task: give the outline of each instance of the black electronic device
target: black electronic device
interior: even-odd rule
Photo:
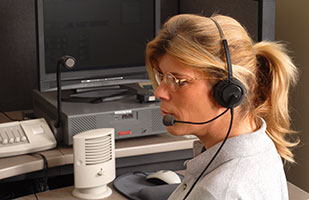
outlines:
[[[61,0],[36,0],[36,8],[37,12],[36,16],[38,36],[39,83],[41,92],[56,90],[56,71],[54,61],[63,55],[70,55],[75,57],[78,62],[72,70],[61,69],[62,75],[62,90],[68,90],[96,88],[108,86],[134,83],[149,80],[146,72],[144,53],[147,42],[153,38],[160,29],[160,0],[134,1],[136,0],[90,0],[92,1],[80,0],[69,1]]]
[[[67,145],[72,145],[72,137],[81,132],[93,129],[112,127],[115,129],[115,140],[137,137],[141,137],[158,134],[166,133],[165,127],[162,123],[162,115],[160,109],[160,103],[158,102],[141,104],[136,98],[136,97],[132,95],[125,98],[123,98],[116,101],[105,101],[102,103],[72,102],[62,101],[62,123],[56,135],[57,140]],[[36,116],[39,117],[45,118],[48,123],[52,127],[57,114],[57,97],[55,91],[47,92],[41,92],[37,90],[34,90],[33,95],[33,110]]]

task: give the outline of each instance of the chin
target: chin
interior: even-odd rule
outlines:
[[[183,127],[178,125],[173,125],[175,126],[170,126],[166,127],[166,129],[168,132],[169,133],[172,135],[177,136],[182,136],[190,134],[184,130],[187,130]]]

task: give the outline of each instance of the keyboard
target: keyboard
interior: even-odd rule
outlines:
[[[56,147],[56,141],[54,136],[45,119],[41,118],[36,119],[21,121],[2,123],[0,125],[0,158],[5,157],[27,154],[50,149]]]

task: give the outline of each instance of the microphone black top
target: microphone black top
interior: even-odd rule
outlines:
[[[176,122],[176,120],[174,116],[169,114],[168,114],[164,116],[163,119],[163,124],[166,126],[173,126]]]

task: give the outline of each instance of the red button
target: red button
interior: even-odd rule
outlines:
[[[130,135],[131,133],[131,131],[129,130],[127,131],[120,131],[119,130],[118,135],[122,136],[120,135]]]

